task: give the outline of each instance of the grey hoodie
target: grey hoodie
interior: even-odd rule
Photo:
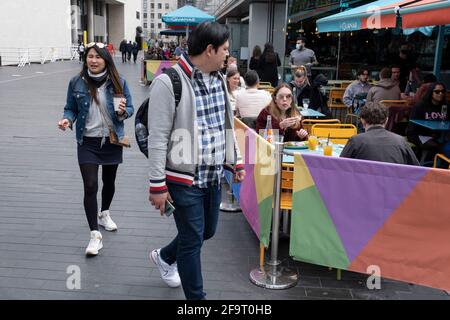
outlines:
[[[401,92],[397,82],[394,82],[390,79],[382,79],[369,90],[368,92],[366,105],[370,106],[378,103],[383,100],[399,100]]]
[[[194,179],[199,158],[197,116],[196,109],[195,94],[191,84],[191,66],[183,55],[174,67],[180,76],[182,85],[182,95],[178,106],[176,108],[172,84],[168,75],[162,74],[154,79],[150,87],[150,93],[148,115],[148,125],[149,133],[148,142],[150,190],[151,193],[163,193],[167,191],[166,180],[175,183],[190,186]],[[225,121],[226,137],[226,147],[225,162],[235,170],[242,170],[243,166],[233,129],[234,119],[226,89],[225,89],[226,113]],[[220,75],[224,88],[226,88],[225,80]]]

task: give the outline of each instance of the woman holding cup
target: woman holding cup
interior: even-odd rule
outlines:
[[[98,225],[102,226],[108,231],[117,231],[117,226],[111,218],[109,210],[115,191],[115,180],[118,166],[122,161],[122,146],[111,143],[110,139],[112,135],[116,135],[119,140],[124,140],[124,120],[132,116],[134,110],[130,93],[125,79],[119,76],[111,56],[103,43],[89,43],[86,48],[83,67],[80,74],[71,79],[68,88],[66,106],[65,104],[63,119],[59,121],[58,125],[61,130],[72,129],[73,123],[76,123],[76,134],[78,161],[84,185],[84,207],[89,226],[91,231],[89,244],[85,251],[88,256],[97,255],[99,250],[103,247],[102,238]],[[98,171],[100,164],[102,168],[102,178],[103,184],[101,209],[98,213],[97,199],[98,179]]]
[[[292,90],[288,83],[281,83],[275,90],[272,96],[272,100],[269,105],[262,109],[257,118],[256,125],[256,130],[258,133],[262,130],[266,129],[267,121],[267,116],[271,116],[272,129],[278,129],[280,134],[284,136],[284,141],[300,141],[308,139],[308,133],[302,126],[302,117],[294,103]]]

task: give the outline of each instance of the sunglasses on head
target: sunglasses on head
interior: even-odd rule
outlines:
[[[91,47],[95,46],[99,48],[103,48],[101,49],[105,48],[105,44],[100,42],[92,42],[87,44],[87,48],[91,48]]]
[[[439,94],[444,94],[445,92],[445,90],[433,90],[434,93]]]

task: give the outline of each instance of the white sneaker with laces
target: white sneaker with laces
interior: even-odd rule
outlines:
[[[115,231],[117,230],[117,226],[112,219],[111,219],[109,210],[104,210],[106,211],[99,212],[98,215],[98,224],[103,227],[108,231]]]
[[[95,230],[90,232],[90,241],[87,248],[86,249],[85,253],[89,256],[94,256],[98,254],[99,250],[103,248],[102,241],[102,236],[100,232]]]
[[[160,272],[162,278],[166,284],[170,287],[175,288],[180,286],[181,282],[177,268],[176,262],[170,265],[163,261],[160,256],[160,252],[161,248],[151,251],[150,255],[150,259],[157,265]]]

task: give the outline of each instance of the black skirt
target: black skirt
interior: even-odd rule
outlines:
[[[111,144],[108,137],[105,138],[105,143],[101,148],[101,142],[102,138],[98,137],[83,137],[83,145],[76,144],[78,145],[77,151],[78,155],[78,160],[79,164],[115,165],[122,163],[123,159],[123,147]]]

